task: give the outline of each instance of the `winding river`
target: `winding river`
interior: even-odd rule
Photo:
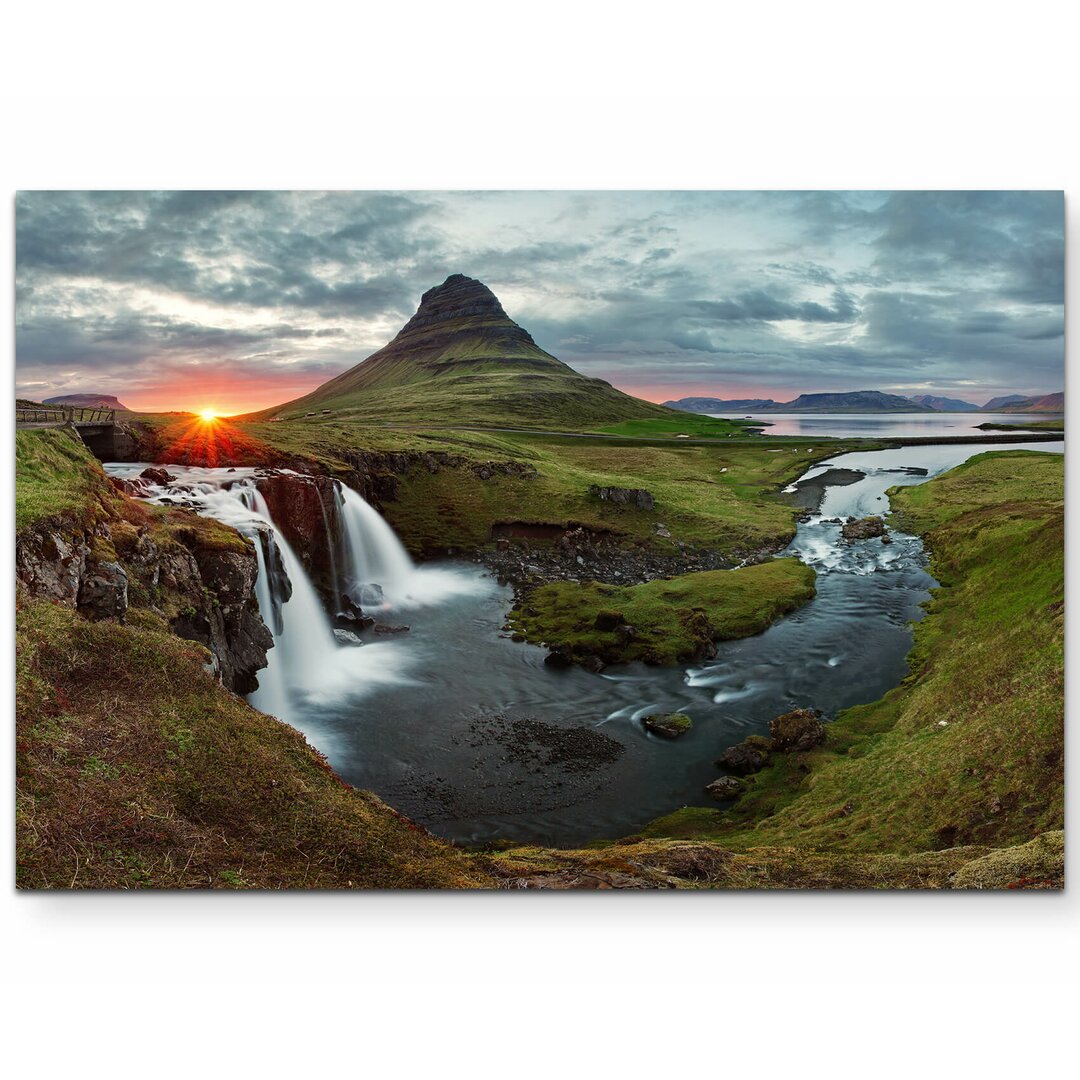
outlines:
[[[264,575],[258,601],[278,641],[251,702],[300,728],[347,782],[371,790],[436,833],[472,845],[502,839],[563,845],[631,834],[651,819],[686,805],[710,805],[702,788],[720,774],[712,762],[724,749],[790,708],[814,706],[831,716],[849,706],[875,700],[904,678],[913,622],[933,585],[919,539],[892,531],[893,541],[842,542],[837,518],[888,512],[887,488],[920,483],[982,451],[977,445],[935,445],[841,455],[811,468],[793,488],[819,507],[799,528],[784,556],[801,558],[818,570],[816,599],[755,637],[721,644],[714,659],[691,667],[659,668],[636,664],[592,674],[579,669],[555,670],[544,665],[545,649],[511,641],[502,628],[513,596],[478,564],[448,561],[414,568],[379,516],[349,491],[345,549],[353,565],[368,559],[386,578],[383,623],[409,626],[408,632],[364,636],[364,645],[339,644],[294,554],[279,549],[293,585],[291,598],[273,597]],[[277,533],[254,489],[254,471],[168,467],[178,480],[148,493],[152,501],[182,501],[257,538],[265,564],[268,534]],[[650,712],[679,710],[691,715],[694,729],[675,742],[645,733],[639,719]],[[109,464],[106,471],[123,478],[138,475],[144,464]],[[993,446],[994,450],[1022,448],[1061,453],[1064,443]]]

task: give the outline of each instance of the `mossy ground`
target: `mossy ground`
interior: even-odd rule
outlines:
[[[1063,460],[1060,455],[1018,451],[984,454],[924,485],[893,490],[890,495],[903,526],[922,534],[932,555],[932,570],[941,584],[916,630],[908,679],[878,702],[846,710],[831,724],[825,745],[807,753],[774,756],[773,765],[750,780],[748,791],[730,811],[689,808],[650,824],[646,836],[708,837],[728,846],[794,845],[801,849],[908,853],[963,844],[1013,845],[1063,826],[1063,596]]]
[[[630,586],[612,586],[591,582],[559,582],[535,588],[510,614],[511,628],[530,642],[565,646],[576,661],[593,655],[608,663],[640,661],[653,664],[672,664],[706,655],[713,641],[749,636],[765,629],[778,617],[809,601],[814,595],[814,571],[796,559],[776,559],[735,570],[704,571]],[[622,616],[621,621],[635,628],[634,637],[621,636],[617,626],[597,630],[597,616],[603,613]]]
[[[58,428],[26,429],[16,432],[16,532],[46,518],[70,514],[91,524],[102,511],[101,500],[111,501],[114,497],[97,463],[78,439],[66,430]]]
[[[201,646],[175,638],[150,612],[137,613],[132,625],[88,621],[58,605],[23,601],[17,617],[17,882],[21,887],[106,888],[145,887],[470,887],[486,880],[464,855],[406,822],[373,796],[345,786],[297,731],[253,709],[223,689],[201,668],[207,654]]]

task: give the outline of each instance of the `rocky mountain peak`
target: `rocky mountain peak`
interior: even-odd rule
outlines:
[[[404,334],[440,323],[467,317],[477,317],[511,322],[494,293],[481,282],[461,274],[455,274],[448,277],[441,285],[434,287],[423,294],[417,311],[400,332]]]

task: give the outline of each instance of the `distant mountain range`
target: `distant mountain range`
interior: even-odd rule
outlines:
[[[41,404],[90,408],[111,408],[126,411],[126,407],[114,396],[89,393],[58,396],[45,399]]]
[[[770,399],[724,399],[704,397],[691,397],[664,402],[665,406],[678,410],[699,413],[753,412],[758,413],[781,412],[845,413],[880,412],[912,413],[917,412],[1029,412],[1055,413],[1064,411],[1064,392],[1034,397],[1011,395],[993,398],[981,407],[970,402],[942,396],[920,395],[909,398],[872,390],[844,393],[803,394],[789,402],[780,402]]]
[[[935,410],[948,412],[955,411],[964,412],[979,411],[980,407],[972,403],[953,398],[929,395],[914,395],[910,400]]]
[[[1004,412],[1035,413],[1055,413],[1064,412],[1065,407],[1064,392],[1060,392],[1031,398],[1022,398],[997,407],[996,411]],[[989,412],[989,403],[985,408]]]
[[[852,413],[871,412],[929,412],[935,410],[914,402],[910,399],[877,391],[860,391],[847,393],[804,394],[788,402],[779,402],[769,399],[741,399],[689,398],[665,402],[668,407],[690,412],[718,412],[746,410],[762,413],[775,412],[848,412]]]

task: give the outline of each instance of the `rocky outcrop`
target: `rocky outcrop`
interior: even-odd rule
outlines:
[[[655,499],[649,490],[594,485],[589,485],[588,493],[591,497],[620,506],[630,506],[643,510],[650,510],[655,508]]]
[[[131,606],[143,606],[164,620],[178,636],[199,642],[211,650],[213,668],[224,685],[241,694],[257,688],[257,671],[263,667],[274,640],[261,618],[254,595],[257,564],[253,547],[235,536],[236,544],[225,551],[218,545],[204,543],[198,529],[180,524],[175,530],[166,526],[153,535],[149,528],[121,520],[101,521],[90,529],[68,516],[39,522],[16,538],[16,577],[30,595],[76,609],[89,619],[126,621]]]
[[[861,519],[849,517],[842,527],[841,534],[843,538],[850,541],[867,539],[885,536],[886,531],[883,519],[878,516],[871,516]]]
[[[642,724],[645,730],[666,739],[676,739],[687,733],[692,727],[692,722],[690,717],[683,713],[674,713],[670,714],[653,714],[643,717]]]
[[[827,731],[821,719],[821,711],[814,709],[802,709],[788,712],[769,722],[772,750],[781,752],[804,751],[822,743],[826,739]]]
[[[118,562],[100,562],[90,564],[81,579],[76,600],[77,607],[82,613],[95,620],[110,618],[123,619],[128,609],[128,574]]]
[[[271,517],[324,596],[331,595],[334,568],[343,565],[343,554],[339,549],[339,540],[344,531],[340,517],[339,500],[334,487],[335,482],[330,476],[274,471],[266,471],[257,477],[256,486],[265,499]]]
[[[750,735],[740,743],[726,749],[716,762],[717,766],[739,776],[746,776],[761,771],[769,764],[774,753],[799,753],[809,750],[825,741],[827,730],[820,711],[815,709],[800,709],[791,711],[775,718],[769,723],[770,737]],[[716,795],[711,786],[707,789],[710,793]]]
[[[745,789],[744,782],[732,776],[724,776],[706,785],[705,791],[713,798],[718,801],[726,801],[738,797]]]
[[[535,466],[528,462],[509,460],[478,461],[446,451],[375,451],[347,449],[337,452],[339,456],[351,466],[352,472],[343,479],[377,509],[397,499],[401,478],[413,471],[423,471],[433,475],[447,469],[456,470],[484,481],[500,478],[532,480],[539,475]]]
[[[751,735],[738,744],[726,749],[716,763],[720,767],[740,776],[750,775],[761,770],[768,764],[772,747],[770,739],[757,735]]]

